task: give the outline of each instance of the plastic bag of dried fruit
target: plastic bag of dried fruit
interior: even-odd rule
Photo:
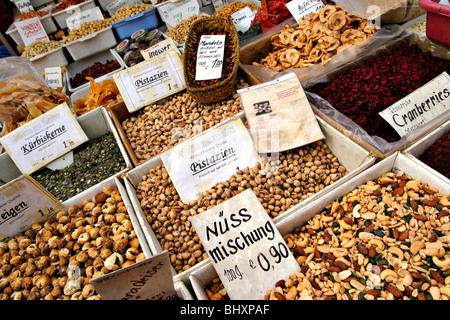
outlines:
[[[0,59],[0,117],[5,123],[5,128],[2,133],[2,137],[18,127],[26,123],[59,105],[65,102],[69,104],[70,100],[65,94],[61,92],[63,88],[53,89],[48,86],[43,78],[27,58],[14,56]]]
[[[361,0],[357,1],[351,0],[335,0],[334,2],[347,11],[366,19],[373,19],[380,18],[380,22],[385,24],[394,23],[402,23],[415,18],[425,13],[425,11],[419,7],[420,0]]]

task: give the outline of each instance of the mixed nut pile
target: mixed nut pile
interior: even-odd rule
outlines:
[[[37,300],[41,299],[50,300],[97,300],[102,299],[89,280],[146,259],[145,257],[120,194],[116,187],[104,187],[102,191],[93,196],[91,200],[82,201],[79,205],[72,205],[65,211],[61,211],[42,223],[35,223],[26,231],[6,241],[0,242],[0,300]]]
[[[429,300],[450,299],[450,218],[449,214],[450,198],[436,189],[402,172],[388,172],[374,181],[369,181],[331,204],[304,225],[283,237],[301,267],[301,272],[291,274],[289,279],[279,281],[274,289],[268,292],[264,299],[332,299],[343,300],[406,299]]]
[[[189,217],[205,211],[227,200],[245,190],[251,188],[254,192],[270,217],[274,218],[347,174],[346,169],[339,164],[338,160],[322,140],[309,145],[281,153],[279,159],[263,158],[252,168],[237,171],[231,178],[226,181],[218,183],[212,188],[204,192],[199,198],[188,203],[182,202],[164,166],[160,165],[151,169],[137,186],[136,195],[150,225],[154,231],[163,249],[169,252],[171,262],[177,272],[183,272],[208,257],[190,221]]]

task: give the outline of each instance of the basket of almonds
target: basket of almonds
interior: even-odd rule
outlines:
[[[197,102],[210,104],[221,101],[225,99],[231,95],[234,89],[239,65],[239,39],[236,29],[231,20],[228,20],[221,17],[203,17],[193,22],[189,30],[185,47],[184,62],[184,73],[187,90]],[[216,77],[209,78],[203,76],[208,73],[208,68],[215,68],[221,64],[221,73]],[[221,45],[217,40],[204,41],[202,36],[216,36],[218,35],[225,35],[225,41]],[[204,72],[201,78],[196,76],[198,66],[202,67]],[[199,50],[200,45],[204,49],[200,54]],[[223,56],[219,53],[223,47]]]

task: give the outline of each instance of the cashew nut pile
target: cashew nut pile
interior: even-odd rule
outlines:
[[[67,211],[62,211],[51,217],[43,223],[34,223],[29,230],[17,235],[12,239],[0,243],[0,300],[97,300],[102,299],[89,280],[140,261],[145,259],[137,237],[130,220],[128,213],[117,188],[104,187],[102,192],[96,194],[91,201],[84,201],[77,205],[70,206]]]
[[[272,50],[268,55],[259,62],[253,62],[252,65],[262,65],[276,71],[283,71],[290,68],[302,68],[311,66],[320,63],[325,66],[334,55],[346,49],[356,43],[367,39],[375,33],[376,29],[368,25],[366,20],[348,13],[339,7],[332,5],[328,5],[316,13],[312,13],[308,16],[300,19],[298,27],[294,28],[286,25],[285,28],[271,38]]]
[[[140,163],[144,162],[153,157],[171,148],[177,144],[203,131],[208,129],[234,115],[242,111],[240,100],[236,92],[229,99],[213,104],[207,105],[199,103],[193,99],[189,93],[185,92],[171,96],[167,102],[162,106],[157,104],[146,106],[137,116],[126,119],[122,122],[122,126],[132,149]],[[237,89],[246,87],[249,85],[241,78],[237,83]]]
[[[34,57],[45,53],[60,47],[62,42],[51,40],[48,41],[35,41],[27,46],[25,48],[21,55],[22,56],[30,59]]]
[[[373,300],[377,299],[450,300],[450,218],[449,214],[450,200],[449,195],[440,193],[437,189],[401,172],[396,173],[388,172],[375,181],[370,181],[329,205],[319,214],[315,215],[309,222],[283,237],[301,267],[301,272],[291,274],[290,279],[278,281],[273,290],[269,290],[264,299],[302,299]]]
[[[337,180],[347,174],[346,169],[340,165],[337,159],[325,143],[319,141],[312,144],[281,153],[279,159],[262,158],[255,167],[237,171],[229,180],[217,184],[212,188],[204,192],[198,199],[186,204],[182,202],[164,166],[160,165],[149,170],[137,187],[137,197],[149,223],[161,245],[162,249],[169,252],[171,262],[178,273],[189,269],[197,263],[208,257],[190,221],[189,217],[205,211],[227,200],[246,189],[251,188],[262,204],[269,216],[276,217]]]

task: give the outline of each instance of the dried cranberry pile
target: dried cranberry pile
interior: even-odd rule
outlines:
[[[73,89],[74,88],[78,87],[88,82],[87,77],[98,78],[120,68],[121,66],[117,60],[107,60],[105,63],[97,62],[78,73],[72,78],[70,79],[70,83]]]
[[[449,165],[450,161],[450,132],[439,139],[425,151],[418,159],[423,162],[446,177],[450,179],[450,169]]]
[[[355,122],[372,136],[378,136],[389,142],[397,141],[400,137],[395,131],[378,113],[406,96],[443,72],[450,72],[450,61],[444,60],[434,57],[429,53],[422,53],[417,46],[413,45],[373,59],[360,66],[350,68],[345,74],[333,77],[328,85],[316,93],[324,98],[336,109]]]

